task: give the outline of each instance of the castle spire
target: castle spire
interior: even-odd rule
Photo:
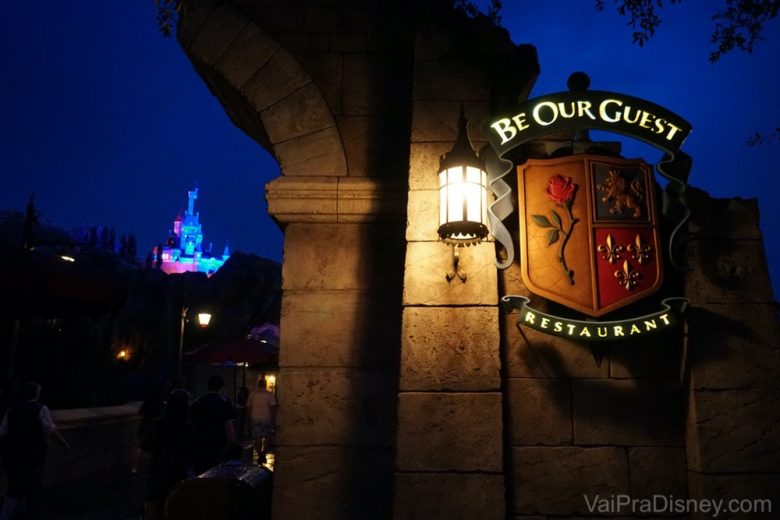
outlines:
[[[198,188],[197,181],[194,190],[188,192],[188,204],[187,215],[195,215],[194,208],[195,201],[198,197]]]

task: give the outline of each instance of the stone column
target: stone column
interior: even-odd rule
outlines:
[[[283,519],[342,519],[387,518],[390,511],[398,356],[397,340],[400,327],[400,284],[403,255],[403,217],[406,193],[389,183],[365,178],[316,178],[282,177],[267,185],[268,210],[285,228],[280,354],[278,379],[277,464],[274,480],[273,517]]]
[[[404,278],[400,378],[398,400],[394,517],[399,519],[476,518],[489,520],[505,518],[502,437],[502,398],[500,387],[497,270],[494,264],[495,247],[492,241],[461,250],[460,265],[468,276],[465,282],[456,277],[448,283],[444,275],[452,266],[451,248],[438,241],[438,158],[451,148],[456,136],[460,101],[464,103],[472,140],[481,141],[479,129],[484,120],[488,95],[481,72],[465,63],[443,59],[441,40],[434,45],[431,34],[417,39],[406,237],[407,245]]]

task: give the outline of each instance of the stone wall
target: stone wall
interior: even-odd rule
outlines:
[[[141,402],[131,402],[124,405],[107,407],[59,410],[51,411],[52,417],[59,430],[70,445],[70,450],[65,450],[57,443],[50,441],[43,476],[43,485],[47,486],[102,475],[115,478],[118,474],[129,474],[136,448],[138,444],[137,433],[140,420],[138,413]],[[5,472],[0,470],[0,489],[5,489]]]
[[[461,102],[470,120],[472,138],[482,139],[479,129],[487,116],[490,91],[483,70],[464,62],[455,50],[451,36],[435,29],[419,36],[416,44],[407,226],[407,250],[404,274],[401,357],[396,440],[395,518],[467,518],[500,519],[504,517],[503,499],[504,491],[502,429],[502,401],[499,372],[498,295],[493,243],[487,242],[461,250],[460,266],[467,272],[466,283],[456,277],[448,282],[445,275],[452,267],[452,249],[438,241],[438,158],[451,148],[457,133],[457,123]]]
[[[405,2],[360,2],[346,7],[339,2],[199,2],[187,2],[187,16],[182,18],[177,37],[195,67],[226,108],[229,118],[277,158],[282,175],[267,186],[268,210],[285,231],[280,366],[277,382],[279,406],[274,506],[274,518],[336,519],[389,517],[391,509],[401,314],[401,286],[405,251],[404,230],[410,133],[411,59],[414,26]]]
[[[445,281],[453,253],[436,238],[438,158],[453,146],[461,103],[471,123],[469,134],[477,147],[485,143],[480,128],[499,107],[525,98],[538,71],[533,48],[513,45],[503,31],[458,15],[439,2],[189,1],[177,35],[196,69],[223,104],[230,119],[278,159],[282,175],[267,186],[268,210],[285,231],[277,461],[274,489],[274,519],[576,518],[590,515],[583,495],[675,496],[679,498],[770,497],[779,508],[778,411],[778,310],[772,301],[754,204],[738,201],[715,201],[695,189],[687,194],[691,208],[690,273],[667,276],[667,291],[692,298],[686,334],[674,333],[592,350],[586,345],[518,328],[497,307],[499,294],[526,294],[517,262],[503,272],[495,268],[496,246],[490,241],[462,250],[460,264],[468,279]],[[542,158],[549,147],[539,144],[526,150]]]
[[[780,324],[767,270],[756,200],[712,199],[699,190],[690,190],[687,199],[693,213],[690,225],[691,237],[687,250],[692,269],[686,276],[686,295],[694,301],[688,320],[688,337],[684,377],[686,392],[686,431],[687,465],[691,497],[722,497],[726,499],[770,498],[774,501],[775,515],[780,507],[780,409],[777,405],[780,394]]]

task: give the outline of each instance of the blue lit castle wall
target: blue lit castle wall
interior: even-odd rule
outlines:
[[[195,202],[198,197],[198,186],[194,190],[188,191],[188,205],[184,215],[179,214],[173,221],[173,226],[165,243],[162,248],[162,252],[156,250],[154,255],[162,255],[160,268],[168,274],[201,271],[209,274],[217,271],[230,256],[229,247],[226,245],[221,256],[213,256],[211,243],[206,251],[203,250],[203,237],[202,226],[199,220],[199,213],[195,212]]]

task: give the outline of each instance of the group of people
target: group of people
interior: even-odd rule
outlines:
[[[142,472],[145,464],[148,473],[146,519],[163,518],[163,506],[168,495],[175,485],[189,476],[199,474],[242,453],[237,441],[234,410],[230,401],[221,394],[225,379],[218,375],[213,375],[208,380],[207,393],[190,404],[190,395],[186,390],[179,388],[171,392],[162,409],[147,403],[141,409],[145,419],[139,431],[140,441],[134,472]],[[273,431],[276,405],[275,397],[266,388],[265,379],[261,377],[255,390],[249,398],[249,414],[252,433],[261,454],[266,450]],[[156,411],[162,413],[159,417],[149,420]]]
[[[139,449],[133,468],[134,473],[148,474],[146,497],[145,518],[149,520],[164,518],[163,509],[166,498],[175,485],[190,476],[200,474],[221,463],[240,458],[244,450],[236,441],[235,414],[233,406],[221,393],[225,380],[217,374],[208,378],[207,393],[191,403],[190,394],[182,388],[175,388],[164,401],[161,395],[146,401],[140,411],[143,417],[139,433]],[[30,491],[41,478],[49,438],[55,441],[67,450],[71,447],[56,428],[48,408],[39,402],[41,386],[33,382],[22,385],[17,394],[17,402],[7,410],[0,424],[0,448],[8,482],[6,494],[0,512],[0,520],[10,520],[15,513],[26,513]],[[266,380],[261,376],[254,392],[249,395],[246,410],[252,435],[258,455],[262,460],[272,438],[277,404],[275,397],[266,387]]]

